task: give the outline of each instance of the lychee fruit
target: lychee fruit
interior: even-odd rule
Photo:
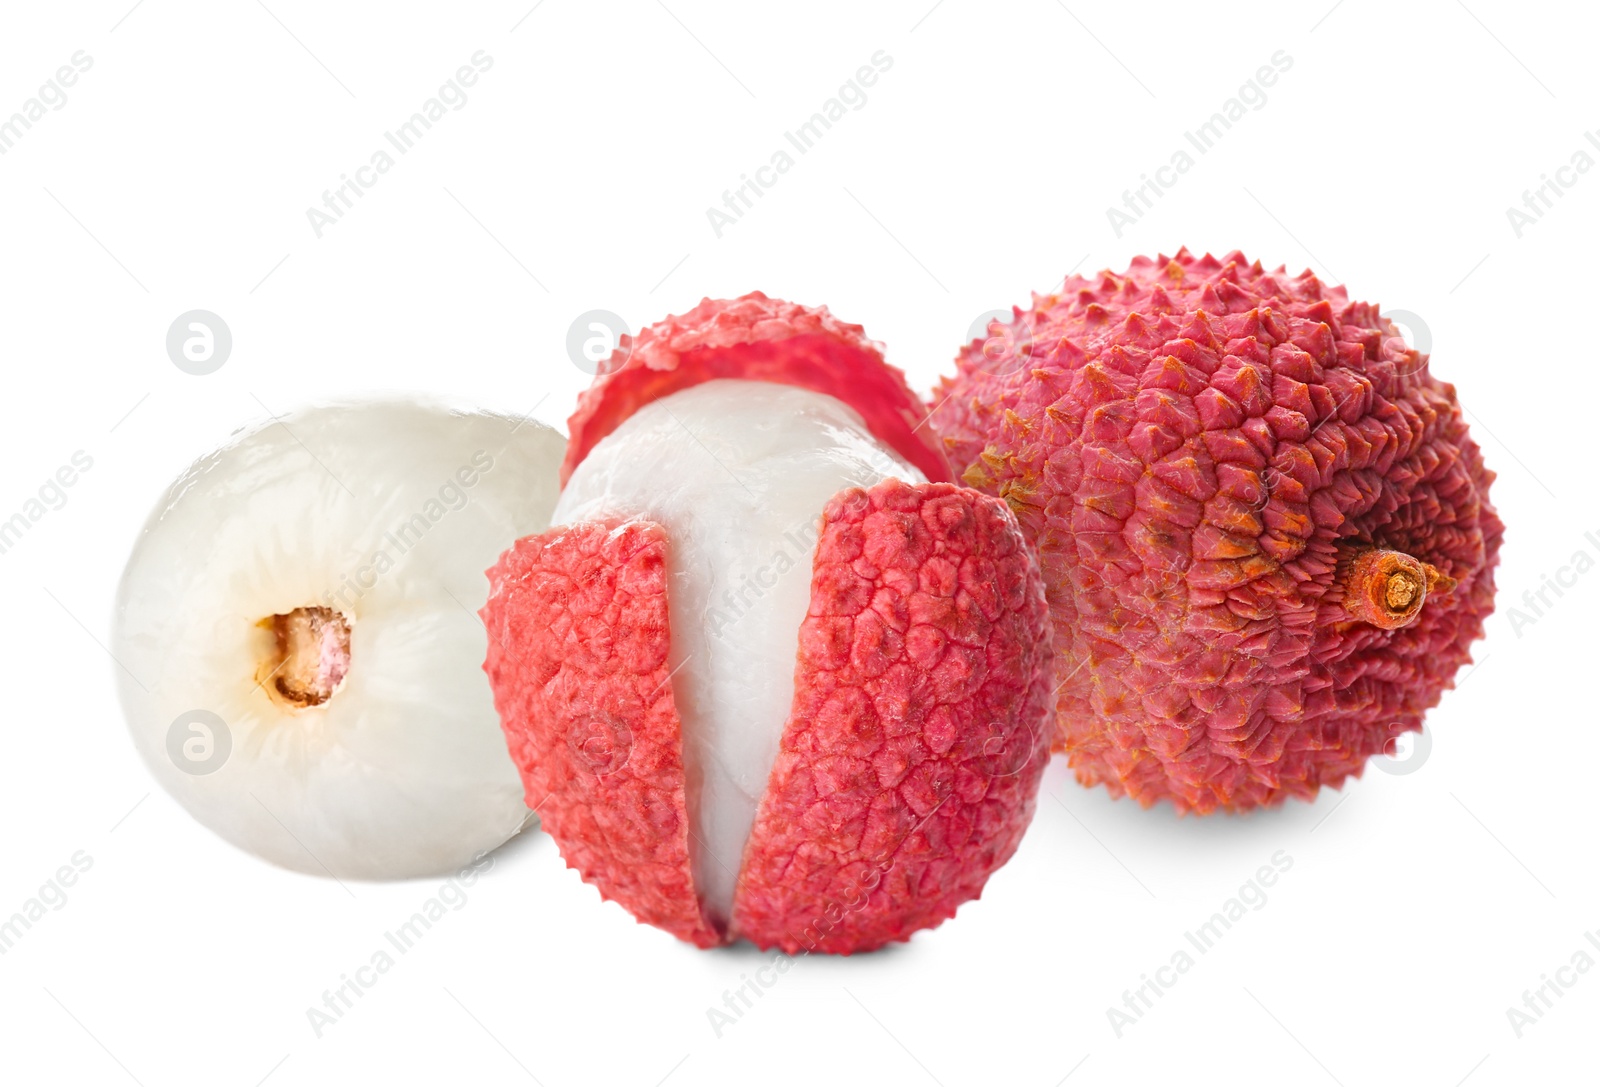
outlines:
[[[1306,273],[1265,270],[1236,251],[1220,260],[1179,251],[1175,257],[1137,258],[1125,274],[1074,278],[959,352],[957,375],[936,389],[934,422],[965,482],[1004,499],[1037,549],[1054,620],[1059,681],[1057,741],[1080,780],[1149,805],[1165,796],[1179,811],[1252,808],[1337,785],[1421,722],[1453,680],[1493,608],[1494,570],[1504,529],[1487,497],[1491,479],[1454,395],[1381,312]]]
[[[667,319],[620,346],[572,416],[567,479],[549,531],[519,541],[490,572],[488,674],[530,805],[580,876],[639,918],[704,948],[742,938],[789,953],[867,951],[948,919],[1011,856],[1029,820],[1049,746],[1050,660],[1047,611],[1037,568],[1005,503],[943,480],[949,469],[921,425],[927,409],[859,329],[828,314],[754,293]]]
[[[133,548],[118,591],[113,637],[121,700],[137,748],[156,777],[199,821],[232,843],[279,865],[315,874],[370,879],[434,875],[458,868],[513,836],[529,819],[481,668],[488,638],[475,613],[487,597],[481,570],[514,540],[549,525],[565,443],[553,429],[532,421],[401,400],[309,408],[242,433],[183,472],[158,503]]]

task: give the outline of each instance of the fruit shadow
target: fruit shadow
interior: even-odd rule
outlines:
[[[553,840],[547,835],[535,820],[489,854],[497,863],[504,862],[520,863],[532,855],[554,848]]]
[[[1063,755],[1053,757],[1041,784],[1035,820],[1072,830],[1129,841],[1155,849],[1187,846],[1197,848],[1249,845],[1281,845],[1285,838],[1311,832],[1334,813],[1334,809],[1360,795],[1361,783],[1352,777],[1340,788],[1323,788],[1313,803],[1289,798],[1279,806],[1242,812],[1219,811],[1204,815],[1178,813],[1167,800],[1146,809],[1127,796],[1114,797],[1102,786],[1085,787],[1076,780]]]
[[[815,963],[807,969],[834,972],[857,970],[894,962],[911,953],[907,942],[896,942],[871,951],[860,951],[845,955],[801,950],[789,957],[794,960]],[[770,962],[782,952],[775,948],[763,950],[744,939],[736,943],[712,949],[708,953],[719,958],[731,967],[748,971]]]

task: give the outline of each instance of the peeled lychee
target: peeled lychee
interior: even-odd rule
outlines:
[[[573,869],[639,918],[703,947],[743,938],[765,947],[840,952],[872,949],[948,919],[1012,853],[1031,815],[1049,743],[1049,625],[1038,572],[1003,502],[926,476],[947,471],[934,445],[917,432],[926,410],[861,331],[827,314],[753,294],[666,320],[620,348],[573,416],[567,482],[548,532],[519,541],[490,573],[488,674],[528,799]]]
[[[486,599],[481,569],[514,540],[549,525],[564,442],[553,429],[534,422],[403,401],[310,408],[244,433],[187,469],[157,505],[133,549],[120,585],[113,631],[121,698],[136,746],[156,777],[199,821],[242,848],[288,868],[338,877],[389,878],[431,875],[456,869],[515,834],[529,818],[480,666],[488,639],[474,612]]]
[[[1486,495],[1491,479],[1454,396],[1379,311],[1306,273],[1269,272],[1235,252],[1221,260],[1179,252],[1174,258],[1137,258],[1125,274],[1075,278],[960,351],[957,376],[937,389],[934,422],[965,482],[1005,499],[1038,552],[1054,621],[1059,676],[1057,744],[1082,781],[1151,804],[1165,796],[1180,810],[1248,809],[1337,785],[1421,721],[1458,673],[1493,606],[1494,570],[1504,529]]]

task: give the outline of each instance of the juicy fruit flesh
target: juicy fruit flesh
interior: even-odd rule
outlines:
[[[322,606],[299,607],[285,614],[276,614],[261,621],[273,634],[272,653],[261,662],[260,682],[270,684],[269,691],[282,703],[291,708],[304,708],[324,704],[338,691],[350,669],[350,626],[347,618],[336,610]]]
[[[1504,529],[1487,497],[1492,476],[1470,436],[1453,392],[1378,310],[1307,274],[1270,273],[1235,252],[1222,260],[1179,253],[1088,280],[1076,277],[1016,316],[998,360],[969,344],[933,418],[968,483],[1007,499],[1040,556],[1055,623],[1061,682],[1058,742],[1083,783],[1197,812],[1271,804],[1343,782],[1403,731],[1415,730],[1466,661],[1493,605],[1495,566]]]
[[[667,575],[672,637],[668,670],[682,726],[694,880],[708,914],[716,924],[727,924],[745,847],[791,705],[798,633],[807,611],[817,520],[827,501],[847,486],[868,487],[890,477],[921,483],[923,475],[871,435],[855,412],[830,396],[767,382],[719,379],[691,387],[643,406],[595,446],[574,471],[553,514],[556,525],[632,517],[659,523],[668,530]]]
[[[404,401],[310,408],[245,434],[197,462],[170,488],[140,534],[119,586],[112,651],[132,676],[119,671],[119,693],[135,744],[159,782],[203,824],[236,845],[282,866],[319,875],[370,879],[433,875],[458,868],[517,832],[528,816],[481,668],[488,638],[471,611],[487,598],[483,570],[510,541],[548,525],[564,441],[548,427],[505,417]],[[231,749],[217,768],[191,766],[172,753],[169,734],[180,717],[199,709],[223,720]]]

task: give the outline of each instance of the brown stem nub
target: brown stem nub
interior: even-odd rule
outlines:
[[[1343,578],[1344,591],[1343,606],[1351,618],[1384,629],[1396,629],[1412,623],[1420,613],[1430,594],[1451,592],[1457,582],[1433,566],[1401,552],[1377,548],[1368,548],[1352,555],[1344,565]]]
[[[323,704],[338,690],[350,668],[350,626],[344,615],[330,608],[314,606],[298,608],[263,619],[260,625],[270,630],[275,638],[271,658],[262,661],[258,681],[267,687],[270,697],[292,709],[302,709]]]

